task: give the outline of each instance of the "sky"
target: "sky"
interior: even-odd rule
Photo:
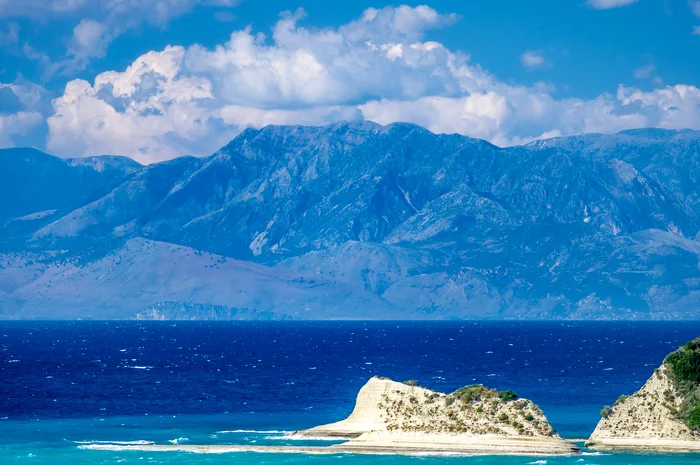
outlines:
[[[458,133],[483,139],[500,146],[520,145],[537,139],[593,132],[611,133],[635,127],[700,128],[700,0],[433,0],[426,3],[384,3],[380,1],[268,0],[0,0],[0,148],[30,146],[60,156],[125,155],[147,164],[185,155],[208,156],[246,128],[277,124],[319,125],[341,120],[371,120],[383,124],[400,121],[416,123],[438,133]]]

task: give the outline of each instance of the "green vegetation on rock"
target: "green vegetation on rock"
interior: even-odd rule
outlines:
[[[507,402],[512,400],[516,400],[518,397],[516,393],[511,390],[508,390],[504,391],[498,392],[498,396],[502,401]]]
[[[684,421],[689,428],[696,431],[700,431],[700,337],[686,344],[666,357],[665,362],[670,369],[670,377],[678,394],[682,400],[681,406],[677,413],[678,418]]]
[[[552,436],[556,434],[537,405],[525,399],[519,399],[516,393],[511,390],[500,391],[491,389],[479,384],[464,386],[449,394],[444,394],[430,391],[418,392],[401,389],[395,389],[384,393],[377,405],[381,412],[388,431],[465,433],[476,434],[535,436]],[[403,383],[409,385],[417,385],[416,381],[410,380]]]
[[[476,385],[471,385],[463,387],[453,392],[448,396],[454,399],[463,401],[465,403],[471,403],[480,401],[484,399],[498,397],[501,401],[506,402],[517,399],[518,397],[516,393],[511,390],[503,391],[492,390],[482,385],[478,384]]]

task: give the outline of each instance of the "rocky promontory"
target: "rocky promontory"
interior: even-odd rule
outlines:
[[[595,430],[586,443],[587,447],[604,450],[650,450],[680,452],[700,452],[700,338],[690,342],[668,356],[640,390],[629,396],[621,396],[612,407],[605,407],[601,412],[602,417]]]
[[[81,445],[84,449],[117,451],[134,450],[153,452],[178,451],[200,453],[262,452],[267,453],[439,455],[569,455],[581,452],[574,444],[559,437],[555,432],[539,407],[529,400],[521,399],[512,391],[495,391],[480,385],[467,386],[447,395],[420,387],[413,381],[401,383],[386,378],[372,377],[359,391],[354,409],[346,420],[293,433],[296,437],[312,439],[347,439],[347,441],[326,446],[230,445],[150,444],[145,445],[97,444]]]
[[[348,442],[332,447],[353,452],[449,452],[477,454],[522,454],[545,455],[578,453],[577,447],[556,434],[540,408],[531,401],[519,398],[511,391],[496,392],[481,385],[467,386],[447,395],[420,387],[414,382],[399,383],[386,378],[374,377],[368,381],[358,393],[355,407],[348,419],[298,432],[301,436],[318,437],[339,437],[348,438]]]

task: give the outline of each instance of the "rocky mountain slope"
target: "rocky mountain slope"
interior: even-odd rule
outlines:
[[[0,177],[14,183],[0,189],[0,245],[5,254],[0,287],[0,314],[23,317],[52,316],[51,306],[68,305],[75,273],[118,282],[127,278],[120,266],[104,269],[106,256],[130,253],[129,240],[153,241],[164,246],[158,268],[176,267],[178,246],[265,267],[280,297],[289,291],[281,274],[290,273],[323,282],[342,293],[310,290],[304,299],[344,310],[329,312],[328,317],[364,318],[394,314],[406,318],[622,318],[649,319],[696,318],[700,315],[700,199],[700,132],[640,130],[611,135],[590,135],[541,141],[523,147],[499,148],[486,142],[457,135],[436,135],[410,124],[379,125],[363,122],[314,127],[271,126],[258,130],[249,129],[208,159],[187,157],[144,167],[117,157],[97,157],[85,160],[62,160],[34,151],[0,151]],[[150,310],[174,308],[181,317],[210,305],[265,313],[275,318],[304,314],[286,309],[283,299],[236,300],[227,293],[196,293],[197,283],[188,281],[176,291],[164,281],[154,283],[148,272],[153,263],[124,260],[117,263],[134,263],[128,289],[137,297],[110,301],[95,299],[110,310],[92,309],[92,317],[165,316]],[[230,282],[230,268],[209,269],[206,280]],[[37,261],[52,269],[59,264],[70,268],[49,276]],[[85,306],[70,315],[87,316]],[[83,282],[86,294],[97,287]]]

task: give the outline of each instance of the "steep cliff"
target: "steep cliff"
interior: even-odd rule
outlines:
[[[611,407],[607,407],[601,412],[602,417],[595,430],[587,442],[585,446],[598,449],[633,449],[675,451],[681,452],[692,451],[700,451],[700,376],[699,338],[668,356],[660,368],[659,367],[641,389],[630,396],[623,396]]]

